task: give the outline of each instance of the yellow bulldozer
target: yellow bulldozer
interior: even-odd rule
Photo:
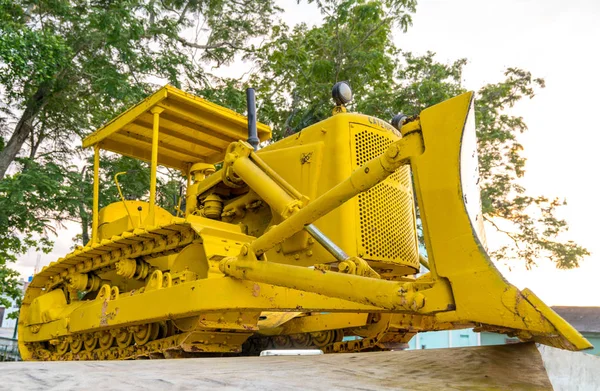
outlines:
[[[397,115],[391,122],[346,110],[353,93],[343,81],[333,87],[334,106],[332,116],[280,141],[270,142],[271,128],[256,121],[254,90],[248,89],[248,117],[167,85],[84,139],[83,146],[94,148],[94,187],[92,237],[90,242],[46,267],[32,278],[23,300],[19,322],[19,347],[23,360],[101,360],[198,356],[257,355],[269,349],[318,349],[326,353],[382,350],[408,342],[417,332],[466,328],[501,333],[568,350],[590,349],[590,343],[529,290],[520,291],[505,280],[487,256],[479,192],[473,93],[466,93],[426,109],[414,116]],[[150,162],[149,202],[123,199],[99,210],[99,159],[101,149]],[[179,170],[188,179],[184,201],[175,212],[162,209],[156,203],[157,166]],[[420,255],[415,204],[418,205],[427,257]]]

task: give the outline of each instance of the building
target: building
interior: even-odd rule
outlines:
[[[13,313],[18,312],[19,308],[15,301],[7,297],[4,298],[8,299],[11,303],[10,307],[5,307],[0,305],[0,328],[5,329],[14,329],[16,325],[17,321],[16,319],[11,319],[7,317]],[[22,279],[19,282],[21,285],[24,293],[26,289],[29,282]]]
[[[14,328],[17,319],[11,319],[7,317],[11,314],[18,311],[18,306],[13,299],[6,298],[11,301],[11,305],[8,307],[0,306],[0,328]]]

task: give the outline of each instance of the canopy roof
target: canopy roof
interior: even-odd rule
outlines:
[[[192,164],[200,162],[215,163],[222,161],[227,147],[231,142],[247,139],[247,118],[233,111],[193,95],[184,92],[174,87],[167,85],[100,128],[83,140],[83,148],[97,145],[102,149],[146,161],[151,161],[153,121],[152,109],[158,107],[164,110],[160,113],[158,145],[158,164],[186,172]],[[258,122],[257,127],[259,140],[264,141],[271,137],[271,129],[266,125]]]

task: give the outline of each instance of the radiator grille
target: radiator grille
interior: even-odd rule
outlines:
[[[358,204],[361,236],[360,251],[365,259],[376,261],[409,263],[418,268],[418,252],[411,178],[408,166],[401,168],[381,183],[358,196]],[[355,145],[355,166],[360,166],[383,153],[396,138],[370,130],[362,130],[355,133],[354,137]]]

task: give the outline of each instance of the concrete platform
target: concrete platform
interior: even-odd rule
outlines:
[[[427,350],[340,354],[312,356],[280,356],[162,360],[63,362],[32,362],[0,363],[0,390],[38,389],[49,390],[166,390],[170,389],[185,390],[211,389],[230,390],[294,390],[299,389],[322,390],[342,389],[355,390],[551,390],[555,381],[554,389],[583,390],[600,389],[600,358],[580,353],[573,353],[545,347],[538,350],[534,344],[516,344],[512,345]]]

